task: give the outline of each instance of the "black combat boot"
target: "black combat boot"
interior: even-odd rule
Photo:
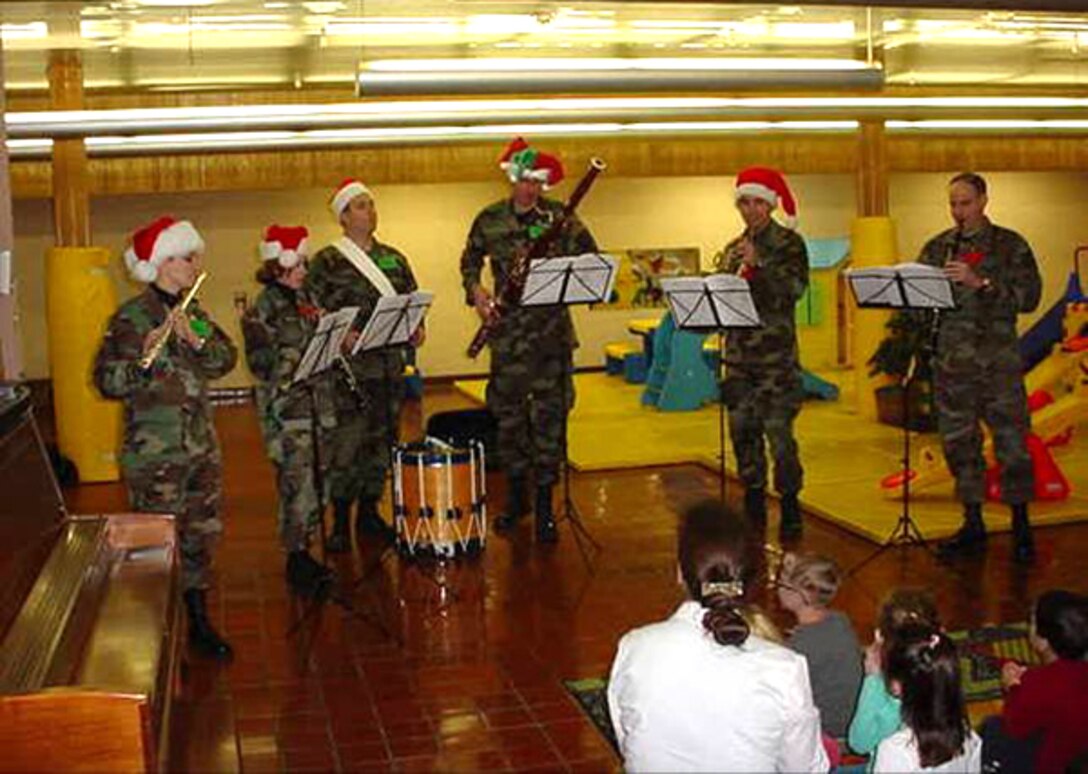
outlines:
[[[358,501],[355,526],[357,540],[361,540],[362,535],[375,535],[385,544],[392,543],[396,537],[395,530],[384,521],[379,512],[377,499],[361,496]]]
[[[964,518],[963,525],[952,537],[938,545],[937,552],[938,558],[949,559],[982,551],[985,547],[987,536],[982,517],[982,505],[978,503],[965,503],[964,508]]]
[[[763,488],[753,488],[746,489],[744,500],[744,512],[749,523],[754,526],[761,527],[765,526],[767,517],[766,502],[766,494]]]
[[[351,550],[350,521],[350,500],[333,499],[334,521],[332,532],[326,541],[325,548],[328,553],[343,553]]]
[[[541,543],[558,543],[559,536],[553,510],[553,485],[538,485],[536,492],[535,505],[535,528],[537,541]]]
[[[1034,543],[1028,513],[1028,507],[1025,503],[1012,505],[1012,529],[1014,541],[1013,557],[1016,562],[1025,563],[1030,563],[1035,557]]]
[[[286,576],[288,583],[293,590],[305,596],[315,596],[334,579],[332,570],[314,559],[307,550],[303,549],[289,552],[286,564]]]
[[[507,476],[507,485],[506,506],[504,512],[494,520],[494,528],[500,532],[512,529],[525,514],[527,509],[526,502],[526,482],[523,476]]]
[[[780,503],[780,514],[779,537],[781,543],[795,540],[802,536],[803,528],[802,516],[797,493],[782,495]]]
[[[190,645],[201,654],[223,660],[231,659],[233,653],[232,648],[216,631],[211,624],[207,616],[206,599],[206,590],[193,588],[184,592],[183,597],[188,613],[188,637]]]

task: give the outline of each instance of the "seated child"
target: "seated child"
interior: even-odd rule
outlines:
[[[902,727],[879,743],[873,765],[873,772],[901,772],[925,770],[939,772],[981,772],[982,742],[970,727],[960,680],[959,657],[954,641],[934,627],[924,624],[909,624],[899,630],[885,652],[885,678],[889,692],[901,699]]]
[[[1088,628],[1088,597],[1063,590],[1052,590],[1041,595],[1034,606],[1030,639],[1033,648],[1040,656],[1044,665],[1030,669],[1010,661],[1002,669],[1002,682],[1006,691],[1002,715],[987,719],[982,725],[986,770],[1064,772],[1088,752]]]
[[[849,726],[847,739],[850,748],[858,754],[871,754],[882,740],[897,731],[902,723],[900,700],[888,692],[883,674],[884,652],[902,627],[911,624],[926,624],[935,629],[940,629],[939,616],[934,602],[929,593],[922,589],[904,588],[894,590],[881,605],[873,641],[865,650],[864,667],[865,674],[853,718]]]
[[[856,703],[863,676],[860,646],[849,619],[842,612],[828,608],[837,591],[842,579],[840,568],[831,560],[820,556],[787,554],[778,580],[778,597],[781,605],[795,616],[797,624],[786,644],[807,659],[814,701],[820,712],[823,731],[829,736],[839,738],[845,737]]]

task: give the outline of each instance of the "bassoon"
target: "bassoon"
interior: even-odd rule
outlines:
[[[488,316],[476,333],[467,350],[468,357],[475,358],[482,351],[499,322],[510,309],[517,307],[522,295],[532,261],[552,257],[547,255],[553,244],[558,238],[599,174],[604,171],[607,165],[602,159],[594,157],[590,160],[589,168],[572,193],[560,214],[539,237],[535,239],[528,249],[518,254],[504,284],[494,298]]]

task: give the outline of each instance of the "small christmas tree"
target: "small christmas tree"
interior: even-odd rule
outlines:
[[[911,430],[928,431],[935,428],[933,404],[933,320],[931,311],[902,310],[893,314],[886,324],[887,335],[867,362],[870,376],[885,374],[895,378],[897,384],[877,389],[878,413],[882,421],[899,427],[903,424],[902,382],[909,376],[908,395]]]

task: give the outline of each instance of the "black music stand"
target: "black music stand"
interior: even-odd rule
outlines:
[[[532,261],[518,306],[524,307],[569,306],[605,302],[610,297],[617,273],[618,261],[610,255],[593,253],[577,256],[546,258]],[[571,495],[572,466],[570,461],[568,440],[569,414],[568,410],[565,414],[561,441],[563,457],[563,506],[556,520],[557,524],[567,520],[571,524],[580,553],[592,573],[593,566],[583,540],[592,547],[594,558],[603,548],[586,529]],[[561,381],[561,400],[565,410],[569,402],[565,374]]]
[[[422,324],[435,296],[429,291],[414,291],[410,293],[380,297],[351,354],[362,352],[376,352],[408,346]],[[392,476],[395,466],[395,448],[397,441],[397,417],[392,416],[392,379],[388,366],[383,371],[383,389],[386,417],[386,441],[389,475]],[[424,568],[417,557],[409,564],[439,590],[441,599],[445,600],[447,590],[445,582],[445,557],[437,557],[433,563]],[[386,545],[370,568],[364,571],[359,583],[364,583],[395,549],[395,544]],[[389,486],[390,515],[396,530],[398,512],[395,487]]]
[[[719,457],[720,495],[722,506],[726,505],[726,433],[725,402],[721,394],[721,386],[725,380],[725,348],[726,334],[729,330],[757,328],[762,324],[747,281],[734,274],[717,274],[706,277],[676,277],[662,279],[662,285],[677,329],[705,333],[717,333],[719,337]]]
[[[314,450],[314,483],[321,515],[322,552],[326,536],[324,514],[325,503],[321,456],[321,442],[316,405],[314,380],[334,365],[339,364],[348,367],[341,354],[344,340],[353,325],[359,311],[359,307],[345,307],[337,311],[323,315],[305,350],[293,377],[292,384],[305,383],[310,400],[312,441]],[[310,603],[299,618],[288,630],[288,637],[299,631],[307,621],[317,619],[325,602],[333,602],[350,615],[374,627],[390,638],[396,639],[376,614],[358,607],[348,595],[334,587],[335,581],[331,580],[313,593]],[[357,399],[362,403],[363,397],[356,392]]]
[[[939,315],[940,310],[955,308],[951,285],[941,268],[917,263],[908,263],[895,266],[848,270],[846,276],[858,308],[887,308],[899,310],[927,310]],[[931,551],[910,512],[911,450],[911,427],[909,391],[917,372],[920,357],[916,353],[907,372],[900,383],[902,394],[902,487],[901,510],[897,523],[888,537],[876,550],[849,570],[848,575],[853,575],[889,548],[915,546]],[[934,337],[937,329],[937,317],[934,321]]]
[[[409,346],[412,339],[421,326],[434,298],[434,294],[426,291],[415,291],[411,293],[380,297],[355,344],[351,354],[376,352]],[[396,419],[393,415],[391,402],[392,392],[391,376],[388,368],[383,368],[383,390],[385,399],[388,470],[392,472],[394,461],[394,447],[396,443]],[[395,525],[396,509],[394,493],[390,487],[390,513]]]
[[[314,379],[341,359],[341,348],[345,337],[350,330],[359,311],[358,307],[345,307],[335,312],[323,315],[309,341],[292,379],[292,385],[305,384],[310,404],[311,434],[314,452],[314,482],[321,515],[321,528],[322,550],[324,557],[324,543],[326,538],[324,513],[325,509],[324,487],[320,454],[321,444]]]

